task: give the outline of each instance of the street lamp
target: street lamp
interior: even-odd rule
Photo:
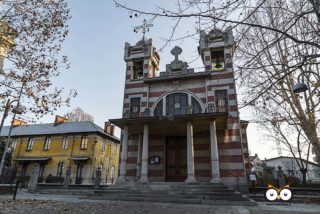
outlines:
[[[25,84],[26,83],[23,83],[20,90],[18,99],[10,102],[10,100],[7,101],[4,112],[3,117],[1,123],[0,129],[0,133],[1,133],[5,119],[8,115],[9,110],[11,105],[13,102],[17,102],[17,105],[12,109],[13,115],[12,121],[10,126],[8,135],[7,139],[5,143],[5,147],[3,152],[0,164],[0,176],[1,176],[5,160],[7,154],[10,141],[11,137],[12,130],[13,128],[13,124],[15,120],[16,116],[16,114],[22,114],[24,111],[25,110],[21,107],[20,102],[21,97],[23,88]]]
[[[293,86],[293,92],[295,93],[299,93],[304,92],[308,90],[308,86],[303,82],[303,78],[301,82],[300,80],[300,77],[305,74],[304,73],[304,72],[298,75],[298,83],[294,85]],[[320,78],[319,74],[316,73],[312,71],[309,71],[305,72],[305,73],[311,73],[315,75],[318,79],[318,81],[315,85],[315,87],[319,87],[320,85]]]

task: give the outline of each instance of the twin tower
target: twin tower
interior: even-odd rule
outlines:
[[[207,34],[203,31],[200,32],[200,40],[198,50],[199,54],[201,55],[205,71],[232,71],[232,56],[235,44],[231,28],[227,28],[225,32],[218,29],[214,29]],[[166,75],[168,73],[164,72],[158,73],[160,60],[160,56],[153,45],[152,38],[148,40],[140,40],[136,45],[132,46],[128,43],[125,43],[124,59],[127,65],[126,79],[133,80],[137,80],[146,78],[161,77]],[[187,72],[187,63],[179,61],[181,64],[176,64],[172,65],[178,67],[183,64],[183,69],[183,73]],[[176,57],[174,62],[178,62],[177,57],[181,52],[181,48],[178,52],[170,51]],[[180,74],[173,71],[170,75]],[[170,69],[168,64],[166,70]]]

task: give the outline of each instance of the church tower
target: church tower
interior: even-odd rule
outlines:
[[[247,121],[240,121],[237,98],[236,87],[233,66],[233,60],[232,60],[235,48],[235,43],[231,27],[227,27],[225,31],[215,28],[207,34],[203,31],[200,32],[200,38],[198,51],[201,56],[206,71],[207,71],[212,73],[211,78],[208,82],[208,93],[213,96],[208,95],[208,100],[212,102],[212,105],[209,104],[209,112],[210,110],[210,106],[215,106],[215,111],[219,111],[220,106],[228,106],[227,113],[228,111],[228,124],[227,129],[224,134],[224,142],[232,142],[234,148],[241,148],[243,152],[244,172],[249,172],[249,157],[248,146],[246,138],[246,128],[248,124]]]
[[[216,28],[212,30],[207,34],[203,31],[200,32],[200,43],[198,49],[200,55],[204,64],[206,71],[212,71],[216,72],[220,71],[233,71],[232,58],[234,50],[235,44],[233,35],[232,30],[229,26],[224,32]]]
[[[151,78],[157,76],[157,72],[159,68],[159,64],[160,58],[155,48],[152,43],[152,39],[146,40],[140,40],[137,44],[132,46],[128,43],[125,43],[125,52],[124,59],[127,65],[127,73],[126,80],[139,80],[145,78]]]
[[[159,76],[158,74],[160,58],[153,44],[152,39],[144,40],[144,39],[133,45],[128,44],[130,43],[125,43],[124,58],[126,65],[126,75],[125,88],[123,114],[124,117],[135,117],[139,116],[144,113],[147,107],[147,85],[143,81],[144,79],[151,78]],[[148,109],[145,113],[148,114]],[[134,96],[134,98],[130,97]]]

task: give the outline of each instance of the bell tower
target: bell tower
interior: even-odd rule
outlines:
[[[159,76],[158,72],[159,68],[160,57],[153,44],[152,39],[145,39],[145,34],[153,25],[144,20],[142,25],[134,28],[134,32],[139,32],[137,31],[142,30],[143,36],[141,40],[134,45],[130,45],[130,43],[126,42],[124,52],[124,60],[126,63],[126,74],[123,110],[123,117],[126,118],[142,117],[150,115],[149,104],[148,100],[149,92],[149,86],[144,80],[155,77]]]
[[[124,59],[127,65],[126,80],[131,81],[140,80],[146,78],[150,78],[158,76],[159,65],[160,59],[155,47],[153,46],[152,39],[146,40],[141,40],[135,45],[131,46],[129,43],[125,43],[125,50]]]
[[[216,28],[207,33],[203,31],[200,32],[200,39],[198,51],[201,56],[205,69],[205,71],[210,73],[210,79],[207,80],[206,85],[206,90],[208,94],[207,100],[208,102],[208,112],[227,112],[227,126],[223,134],[224,137],[218,145],[219,149],[228,144],[229,148],[241,150],[242,156],[238,169],[239,173],[239,182],[246,186],[246,178],[245,173],[249,166],[249,157],[247,141],[242,139],[242,134],[240,134],[246,130],[240,128],[240,119],[234,74],[233,67],[233,56],[235,47],[235,43],[231,27],[227,27],[224,31]],[[225,162],[232,163],[232,158],[231,156],[220,162],[221,163]],[[240,164],[243,165],[241,168]]]
[[[203,31],[200,32],[200,40],[199,44],[198,51],[201,56],[206,71],[220,72],[223,71],[232,71],[232,58],[234,50],[235,43],[231,27],[227,27],[225,31],[215,28],[207,34]]]

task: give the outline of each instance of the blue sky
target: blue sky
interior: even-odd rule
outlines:
[[[56,85],[67,89],[76,89],[78,96],[72,100],[70,108],[64,106],[55,113],[59,115],[62,115],[76,107],[80,107],[86,112],[94,116],[96,124],[103,127],[105,121],[111,118],[121,118],[123,94],[125,75],[125,63],[123,59],[124,44],[127,42],[134,44],[142,38],[142,33],[133,33],[133,27],[141,24],[144,17],[132,18],[131,20],[127,11],[115,7],[113,1],[109,0],[92,0],[90,1],[68,0],[71,11],[72,19],[69,21],[70,33],[63,46],[63,54],[68,56],[71,63],[71,68],[65,71],[61,70],[61,74],[55,81]],[[188,62],[193,61],[189,66],[194,67],[202,66],[200,59],[197,59],[197,42],[196,38],[192,38],[185,40],[176,42],[165,48],[160,54],[161,59],[160,64],[160,70],[164,70],[166,64],[172,62],[173,56],[169,53],[173,46],[177,45],[184,49],[180,59]],[[262,158],[276,156],[275,143],[265,141],[255,124],[250,124],[248,129],[249,145],[252,154],[258,153]],[[173,22],[168,19],[155,20],[154,25],[146,36],[148,38],[152,38],[159,50],[164,43],[163,37],[169,38],[171,31]],[[154,8],[155,4],[168,7],[172,7],[175,1],[139,0],[132,1],[126,0],[127,5],[146,10]],[[177,36],[182,36],[188,31],[191,33],[194,29],[195,23],[193,20],[185,20],[180,25]],[[241,119],[253,119],[249,110],[241,110]],[[41,119],[41,123],[50,123],[54,121],[54,116],[48,115]],[[117,134],[119,137],[119,130]],[[9,119],[5,122],[8,123]]]
[[[72,102],[71,108],[62,108],[56,112],[62,115],[73,108],[78,106],[87,112],[94,116],[96,123],[101,126],[109,118],[116,118],[121,117],[124,82],[125,67],[125,63],[123,59],[124,45],[127,42],[134,44],[142,38],[142,33],[133,33],[133,27],[141,24],[144,17],[132,18],[131,20],[127,11],[115,7],[113,1],[104,1],[100,0],[90,1],[82,1],[70,0],[70,5],[72,18],[69,23],[70,33],[63,46],[63,53],[69,57],[71,64],[71,68],[62,72],[60,77],[55,81],[57,85],[67,89],[77,89],[78,95]],[[160,70],[164,70],[165,64],[170,62],[174,57],[169,53],[173,45],[180,45],[183,49],[182,59],[188,61],[195,59],[197,55],[197,40],[193,40],[194,45],[186,45],[180,42],[171,45],[164,49],[161,54]],[[164,44],[163,37],[169,37],[171,26],[168,26],[167,20],[156,20],[146,37],[151,39],[152,37],[159,50]],[[139,0],[134,3],[135,7],[148,9],[153,7],[153,1]],[[42,122],[49,122],[54,119],[50,116],[42,118]],[[199,58],[197,62],[193,63],[193,67],[201,66],[201,61]]]

